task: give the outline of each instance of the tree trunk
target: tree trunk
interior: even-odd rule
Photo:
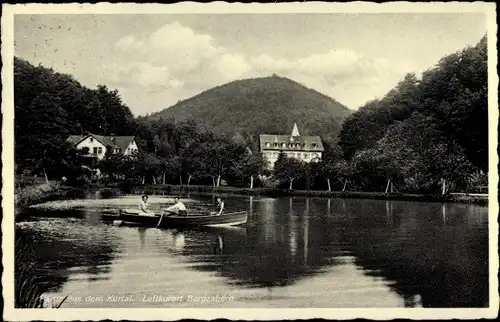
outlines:
[[[220,186],[221,176],[222,175],[218,175],[217,180],[217,187],[219,187]]]
[[[292,186],[294,178],[291,178],[290,181],[289,190],[292,190]]]
[[[212,178],[213,187],[215,187],[216,186],[215,181],[215,177],[214,176],[210,177]]]
[[[347,184],[347,179],[346,179],[344,184],[342,192],[344,192],[346,188]]]
[[[182,179],[182,175],[179,175],[180,183],[181,187],[183,184]]]
[[[144,174],[142,181],[142,185],[146,184],[145,183],[145,176]]]
[[[192,176],[193,175],[189,175],[187,183],[188,187],[189,186]]]
[[[165,185],[166,181],[166,175],[164,171],[163,176],[163,185]]]
[[[156,184],[156,179],[155,175],[151,176],[153,177],[153,182],[155,186]]]
[[[254,176],[252,175],[251,174],[250,181],[250,189],[253,189],[254,180]]]
[[[385,193],[387,194],[389,190],[391,183],[391,179],[388,179],[386,188]]]
[[[442,179],[442,195],[446,194],[446,180],[444,179]]]
[[[393,193],[393,183],[391,180],[390,187],[390,193]]]
[[[331,188],[330,179],[329,178],[325,179],[327,180],[328,187],[328,191],[331,192]]]
[[[45,180],[48,185],[49,182],[48,177],[46,171],[45,167],[44,166],[43,171]]]

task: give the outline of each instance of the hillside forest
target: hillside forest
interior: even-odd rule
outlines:
[[[182,100],[170,107],[161,111],[144,117],[145,120],[156,120],[160,118],[172,118],[178,121],[193,119],[201,121],[207,128],[216,133],[233,136],[236,132],[245,137],[261,133],[289,134],[295,122],[299,122],[301,135],[318,135],[328,139],[337,139],[344,119],[353,112],[345,106],[327,96],[287,78],[275,74],[268,77],[244,79],[231,82],[205,91],[188,99]]]
[[[342,127],[334,134],[321,134],[326,149],[321,162],[309,164],[281,155],[272,171],[265,170],[265,162],[259,153],[258,130],[251,130],[222,133],[205,124],[199,119],[180,119],[160,116],[135,118],[117,91],[100,84],[94,89],[87,88],[72,77],[42,66],[35,66],[19,58],[14,60],[15,100],[15,168],[17,179],[34,175],[55,181],[65,176],[70,184],[79,185],[88,183],[88,169],[97,167],[102,171],[104,182],[129,182],[139,184],[190,184],[243,186],[261,186],[291,189],[373,191],[420,193],[440,193],[444,181],[450,191],[468,191],[487,183],[488,159],[488,114],[487,47],[485,35],[476,45],[446,56],[419,78],[414,74],[408,74],[381,99],[370,101],[353,113],[343,115]],[[132,157],[108,155],[101,161],[85,166],[84,151],[79,151],[66,143],[67,136],[87,132],[104,135],[135,135],[140,153]],[[260,113],[251,120],[254,124],[266,116]]]

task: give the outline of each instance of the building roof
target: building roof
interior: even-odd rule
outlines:
[[[260,151],[267,150],[272,150],[279,151],[283,150],[288,151],[316,151],[320,152],[325,150],[324,149],[320,136],[299,136],[293,137],[289,135],[282,135],[264,134],[260,134]],[[264,145],[269,142],[270,146],[268,148]],[[283,148],[283,142],[286,145]],[[276,142],[277,146],[273,146]]]
[[[128,146],[135,137],[133,136],[106,136],[91,134],[86,135],[70,135],[67,140],[69,142],[74,145],[78,144],[90,136],[94,138],[102,144],[108,147],[116,148],[120,148],[124,152]]]
[[[115,136],[114,139],[114,146],[120,148],[122,152],[126,150],[128,146],[135,137],[133,136]]]

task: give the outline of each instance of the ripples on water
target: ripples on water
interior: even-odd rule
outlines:
[[[24,222],[17,223],[16,234],[34,247],[36,254],[32,259],[36,264],[47,299],[69,296],[63,307],[423,307],[488,307],[488,208],[473,205],[309,198],[265,198],[228,196],[225,201],[230,209],[247,208],[251,214],[250,222],[244,227],[196,230],[150,229],[135,227],[116,227],[100,219],[103,209],[136,206],[139,197],[126,197],[108,200],[63,201],[33,207]],[[213,201],[208,197],[196,197],[186,201],[187,208],[201,209]],[[153,196],[149,201],[158,207],[172,200]]]

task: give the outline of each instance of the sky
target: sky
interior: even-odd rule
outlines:
[[[71,74],[86,87],[95,88],[97,84],[104,84],[119,91],[124,102],[136,116],[159,111],[210,88],[240,79],[269,76],[275,74],[290,78],[333,98],[351,109],[357,109],[369,100],[382,97],[410,72],[418,74],[432,67],[444,56],[477,43],[487,30],[485,15],[478,13],[452,13],[356,14],[327,13],[321,14],[141,14],[134,15],[110,14],[16,15],[14,21],[14,54],[36,65],[41,64],[58,72]]]

